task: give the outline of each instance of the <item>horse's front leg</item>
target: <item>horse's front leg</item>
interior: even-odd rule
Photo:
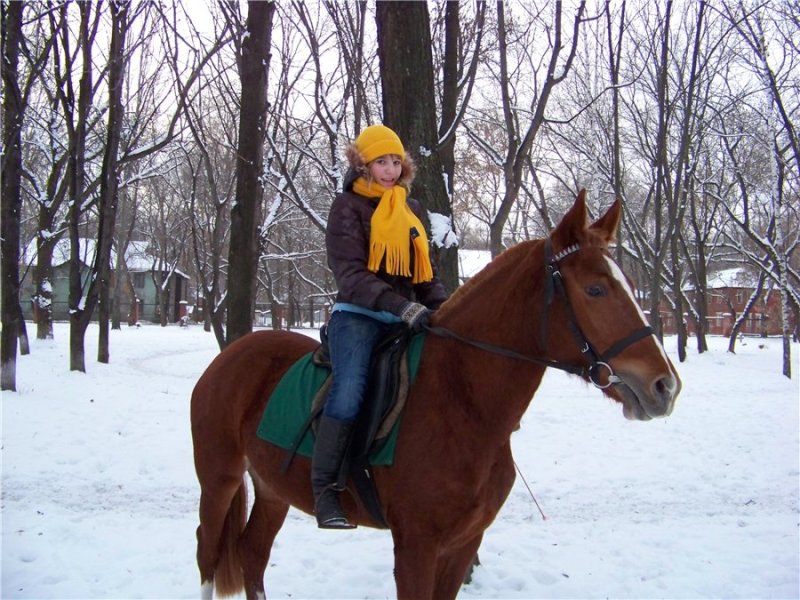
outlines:
[[[398,600],[440,600],[434,595],[437,567],[437,544],[418,536],[411,540],[405,536],[400,537],[393,532],[394,540],[394,571]]]
[[[484,533],[480,533],[463,545],[446,551],[438,558],[434,589],[434,598],[455,598],[465,582],[466,575],[476,556]]]

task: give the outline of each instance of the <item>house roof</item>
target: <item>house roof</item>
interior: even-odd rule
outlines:
[[[724,269],[708,275],[706,289],[711,290],[715,289],[734,288],[746,288],[751,289],[756,287],[758,278],[750,272],[743,268],[739,267]],[[683,286],[683,290],[690,291],[695,289],[694,283],[690,282]]]
[[[148,243],[144,241],[130,241],[126,251],[126,266],[130,272],[151,272],[158,261],[147,252]],[[79,238],[79,244],[81,260],[84,264],[89,265],[93,263],[97,248],[97,240],[92,238]],[[54,249],[52,263],[54,267],[60,266],[68,262],[70,257],[70,244],[68,239],[60,239]],[[36,240],[34,237],[23,250],[20,261],[25,264],[33,264],[37,257],[37,247]],[[117,258],[116,250],[112,247],[111,256],[111,265],[116,264]],[[186,279],[190,279],[186,274],[176,269],[174,273]]]
[[[758,279],[751,273],[741,268],[731,268],[717,272],[708,278],[708,288],[712,289],[730,287],[735,287],[752,288],[756,287]]]

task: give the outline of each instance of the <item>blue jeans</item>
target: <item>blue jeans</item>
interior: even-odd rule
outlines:
[[[390,326],[366,315],[345,311],[335,311],[329,321],[327,328],[333,378],[323,410],[324,415],[345,422],[354,422],[359,413],[368,383],[372,356],[374,348]]]

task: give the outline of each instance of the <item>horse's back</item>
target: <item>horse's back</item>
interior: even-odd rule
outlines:
[[[270,393],[288,368],[302,356],[316,348],[320,343],[309,337],[293,332],[268,330],[251,333],[237,340],[224,349],[208,366],[194,387],[191,402],[191,422],[194,436],[202,435],[200,429],[217,428],[226,425],[238,429],[246,415],[262,410]]]

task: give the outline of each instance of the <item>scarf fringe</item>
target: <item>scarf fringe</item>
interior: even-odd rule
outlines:
[[[383,260],[385,259],[385,268],[388,273],[407,277],[411,277],[411,273],[409,267],[409,256],[396,247],[388,246],[385,242],[374,240],[371,243],[368,267],[370,271],[377,272],[380,267]]]
[[[427,240],[423,240],[421,236],[413,240],[417,260],[415,260],[415,268],[412,283],[419,283],[433,280],[433,273],[429,255],[429,249],[427,245]]]
[[[414,274],[410,273],[408,255],[395,247],[389,247],[384,243],[376,241],[371,242],[368,265],[368,269],[374,272],[378,271],[384,258],[386,271],[391,274],[412,277],[412,283],[420,283],[432,280],[433,276],[427,245],[418,238],[413,241],[417,258],[414,262]]]

